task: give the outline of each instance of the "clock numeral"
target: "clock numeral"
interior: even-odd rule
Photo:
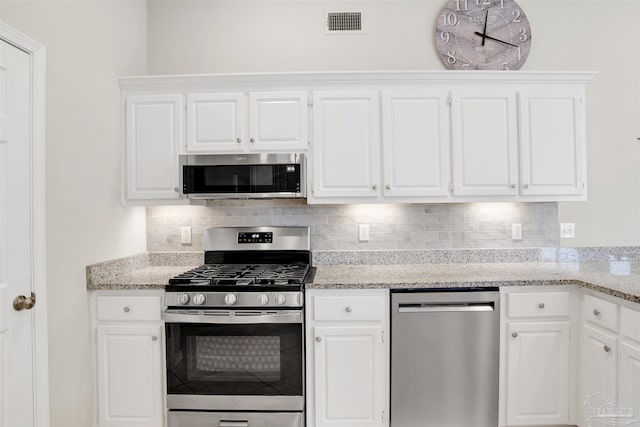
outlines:
[[[455,64],[457,60],[455,56],[456,52],[453,50],[449,50],[447,53],[447,62],[451,64]]]
[[[453,26],[457,25],[458,19],[457,15],[453,13],[445,14],[447,13],[443,14],[444,25],[447,26]]]
[[[501,9],[504,9],[504,0],[501,0]]]
[[[448,44],[450,40],[450,36],[449,32],[441,32],[440,34],[440,38],[444,41],[444,45]]]
[[[521,60],[522,59],[521,52],[521,48],[519,45],[516,51],[516,55],[518,58],[518,60]]]
[[[527,29],[523,27],[519,29],[520,37],[520,41],[524,42],[528,40],[528,38]]]
[[[475,5],[478,6],[490,6],[492,2],[492,0],[475,0]],[[505,0],[501,0],[503,1]]]
[[[463,64],[462,67],[463,70],[470,70],[470,68],[471,64]]]
[[[522,21],[521,15],[521,11],[517,9],[516,9],[512,11],[513,16],[514,14],[514,20],[511,22],[517,23],[521,23]]]
[[[468,0],[456,0],[456,11],[465,10],[469,10],[468,4]],[[463,3],[464,5],[462,9],[461,7],[461,1],[465,3]]]
[[[504,62],[503,64],[502,62],[502,70],[509,70],[509,64],[508,62]]]

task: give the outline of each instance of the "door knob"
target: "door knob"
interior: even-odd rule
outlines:
[[[13,302],[13,308],[17,311],[26,310],[30,310],[35,306],[36,302],[36,295],[32,292],[30,297],[26,297],[23,295],[16,297]]]

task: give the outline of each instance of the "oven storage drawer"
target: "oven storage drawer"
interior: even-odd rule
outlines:
[[[322,296],[314,295],[312,304],[313,304],[314,321],[375,321],[384,319],[385,307],[385,299],[383,295],[367,296]]]
[[[146,321],[160,321],[162,312],[161,305],[161,296],[98,296],[96,299],[98,321],[129,321],[133,320]]]
[[[303,427],[303,412],[270,412],[266,413],[254,412],[250,413],[234,412],[175,411],[168,411],[168,426],[171,427]]]

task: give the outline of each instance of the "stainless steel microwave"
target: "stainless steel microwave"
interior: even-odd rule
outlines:
[[[242,199],[265,198],[306,198],[306,159],[304,154],[300,153],[286,154],[236,154],[214,155],[188,155],[180,157],[182,173],[182,191],[185,196],[194,199]]]

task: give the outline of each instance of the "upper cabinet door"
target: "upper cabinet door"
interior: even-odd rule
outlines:
[[[392,197],[433,196],[448,195],[449,169],[450,116],[447,101],[448,91],[440,89],[405,91],[385,91],[382,96],[384,195]]]
[[[249,94],[249,114],[250,118],[249,127],[249,143],[248,150],[253,151],[295,151],[306,150],[308,146],[308,119],[307,92],[255,92]]]
[[[462,88],[452,93],[452,120],[453,192],[454,196],[515,196],[517,192],[517,159],[518,139],[516,93],[515,88],[487,87],[481,88]]]
[[[585,184],[585,145],[583,89],[570,87],[554,87],[540,88],[521,89],[520,96],[521,152],[521,191],[523,195],[583,195]]]
[[[183,96],[176,94],[150,95],[128,96],[126,100],[125,142],[126,186],[126,196],[127,201],[152,200],[175,200],[179,198],[179,176],[178,153],[183,141]]]
[[[331,197],[376,198],[379,193],[378,185],[380,164],[379,145],[379,99],[377,91],[320,91],[313,94],[313,117],[314,121],[312,189],[312,197]]]
[[[235,153],[244,151],[245,95],[241,93],[211,93],[209,94],[191,94],[187,96],[187,115],[188,119],[186,152],[191,153]]]

